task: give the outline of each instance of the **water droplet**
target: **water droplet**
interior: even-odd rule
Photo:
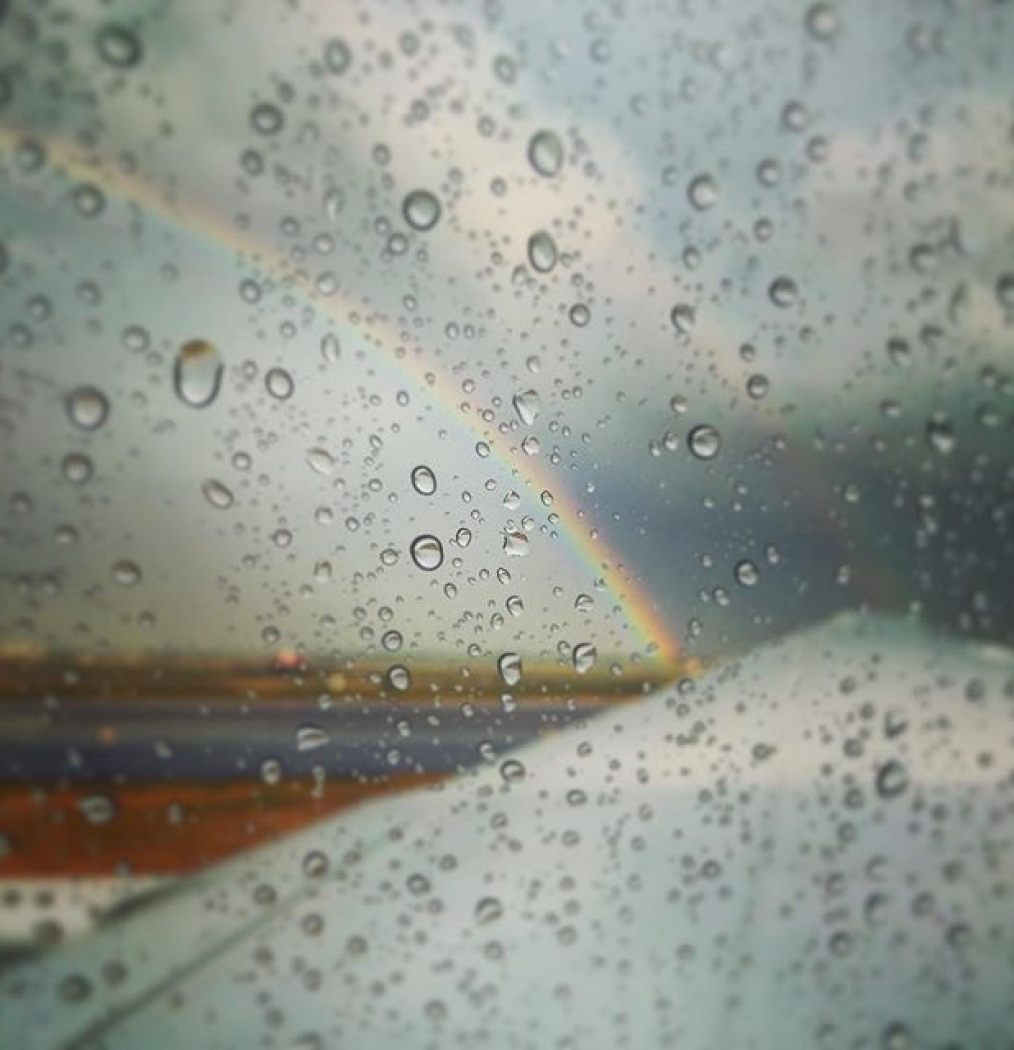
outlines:
[[[433,571],[440,567],[443,561],[443,550],[440,541],[433,535],[424,534],[417,537],[411,542],[410,553],[416,565],[424,571]]]
[[[695,321],[695,311],[693,307],[687,304],[678,304],[672,308],[670,316],[671,321],[678,334],[683,335],[688,335],[692,332]]]
[[[749,397],[755,400],[760,400],[767,394],[769,387],[769,380],[764,374],[753,374],[747,379],[746,389]]]
[[[524,779],[526,772],[524,765],[516,759],[508,759],[501,764],[499,769],[502,779],[508,783],[514,783],[519,782]]]
[[[319,878],[324,876],[329,869],[330,865],[329,861],[326,855],[319,850],[312,850],[305,855],[302,861],[301,867],[304,875],[310,878]]]
[[[84,976],[77,974],[72,974],[62,979],[59,985],[59,995],[62,1000],[69,1003],[78,1003],[86,1000],[90,997],[92,990],[91,982]]]
[[[506,607],[509,613],[515,617],[519,617],[523,614],[524,608],[522,599],[516,595],[512,595],[507,598],[506,603]]]
[[[412,470],[411,477],[411,481],[415,491],[421,495],[428,496],[432,495],[436,492],[437,484],[435,476],[432,470],[427,465],[419,465]]]
[[[208,503],[217,509],[224,510],[232,506],[234,501],[233,493],[221,482],[215,479],[208,479],[203,482],[201,488],[204,496]]]
[[[68,396],[65,403],[68,416],[72,423],[83,430],[93,431],[104,425],[109,413],[109,402],[104,393],[96,387],[84,386],[76,389]]]
[[[402,647],[403,641],[403,636],[399,631],[392,629],[385,632],[381,639],[381,644],[384,649],[389,652],[396,652]]]
[[[394,665],[389,670],[387,674],[387,679],[390,687],[400,692],[404,692],[410,687],[411,679],[408,669],[402,665]]]
[[[774,279],[769,288],[769,297],[774,304],[781,308],[787,308],[795,303],[797,296],[797,288],[793,280],[785,275]]]
[[[251,112],[250,119],[252,127],[262,135],[274,135],[284,126],[284,116],[281,110],[274,104],[265,102],[255,106]]]
[[[754,563],[749,560],[743,560],[736,564],[734,571],[735,578],[740,585],[745,586],[755,586],[759,581],[759,573]]]
[[[688,436],[688,445],[692,454],[698,459],[707,460],[714,458],[719,452],[721,445],[721,435],[717,429],[709,425],[699,425],[691,430]]]
[[[533,269],[540,273],[550,273],[556,265],[558,255],[556,244],[550,234],[545,231],[538,231],[529,238],[527,249],[528,260]]]
[[[564,151],[563,146],[559,138],[553,131],[544,129],[539,131],[532,136],[528,145],[528,161],[537,174],[548,178],[555,177],[561,169],[564,157]]]
[[[330,736],[321,726],[308,723],[298,726],[296,732],[296,746],[299,753],[318,749],[330,743]]]
[[[689,201],[694,208],[700,211],[707,210],[714,206],[717,201],[717,187],[714,180],[710,175],[705,174],[695,177],[689,184],[687,193]]]
[[[497,666],[499,675],[506,685],[512,687],[518,684],[521,680],[522,666],[520,655],[514,652],[508,652],[501,655],[498,659]]]
[[[594,600],[589,594],[581,593],[575,599],[574,606],[575,610],[582,612],[590,611],[594,604]]]
[[[324,62],[327,69],[332,75],[340,75],[347,71],[352,62],[352,53],[348,44],[342,38],[332,38],[324,45]]]
[[[93,477],[93,464],[89,457],[81,453],[69,453],[64,458],[61,465],[64,478],[72,484],[85,484]]]
[[[131,587],[136,585],[141,579],[141,570],[134,562],[127,560],[122,560],[115,563],[112,570],[114,580],[119,585],[123,587]]]
[[[909,782],[908,774],[904,766],[896,760],[891,760],[880,767],[876,775],[876,789],[879,796],[884,799],[891,799],[897,797],[907,789]]]
[[[282,780],[282,767],[278,760],[269,758],[263,761],[260,767],[261,780],[268,785],[276,785]]]
[[[340,343],[338,337],[333,333],[328,333],[323,336],[320,346],[321,355],[324,361],[330,364],[335,363],[339,360],[341,353]]]
[[[570,320],[576,327],[583,328],[591,321],[591,313],[588,307],[584,303],[579,303],[572,306],[569,311],[569,316]]]
[[[424,232],[433,228],[441,217],[441,207],[437,198],[430,191],[418,189],[413,191],[406,196],[403,203],[402,212],[407,223],[416,230]]]
[[[501,902],[495,897],[484,897],[479,900],[475,907],[475,916],[476,922],[480,925],[487,925],[496,921],[502,917],[503,913],[503,907]]]
[[[816,3],[811,6],[806,13],[805,22],[806,29],[810,36],[816,40],[825,41],[834,37],[838,30],[838,20],[836,10],[828,3]]]
[[[103,795],[89,795],[79,800],[78,807],[88,824],[101,825],[108,824],[115,816],[115,806],[111,799]]]
[[[506,528],[503,534],[502,550],[509,557],[523,557],[529,553],[529,540],[527,535],[521,530],[514,528]]]
[[[271,396],[279,400],[287,400],[294,393],[294,382],[291,375],[286,370],[276,366],[267,372],[265,378],[265,387]]]
[[[313,471],[323,476],[329,476],[332,472],[334,468],[334,460],[331,454],[326,450],[320,447],[315,447],[308,450],[306,454],[306,461]]]
[[[575,645],[572,654],[572,662],[573,666],[578,673],[583,674],[589,671],[595,664],[597,660],[597,649],[593,644],[583,642]]]
[[[455,541],[458,546],[463,549],[468,547],[472,540],[472,531],[466,527],[460,527],[455,534]]]
[[[532,426],[540,414],[540,400],[536,391],[528,390],[514,396],[513,405],[522,423],[527,426]]]
[[[111,24],[100,28],[96,36],[96,49],[99,56],[107,65],[120,69],[126,69],[137,65],[142,59],[142,46],[140,40],[132,31],[121,25]]]
[[[223,373],[222,358],[217,348],[209,342],[202,340],[192,340],[182,345],[178,351],[174,362],[173,373],[174,390],[181,401],[192,407],[203,408],[213,403],[219,394]]]
[[[940,413],[935,413],[927,422],[925,431],[927,440],[932,449],[946,456],[954,451],[956,443],[953,427],[949,419]]]

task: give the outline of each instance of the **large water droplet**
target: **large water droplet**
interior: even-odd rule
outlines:
[[[410,553],[413,560],[418,567],[425,571],[432,571],[440,567],[443,561],[443,549],[439,539],[432,535],[424,534],[413,539],[410,548]]]
[[[536,390],[528,390],[514,396],[513,404],[521,422],[527,426],[534,424],[540,412],[540,400]]]
[[[439,201],[433,194],[426,190],[419,189],[413,191],[406,196],[403,203],[403,215],[407,223],[416,230],[424,232],[434,228],[441,215],[441,207]]]
[[[175,358],[173,370],[173,382],[176,395],[187,405],[197,408],[207,407],[216,399],[220,390],[223,373],[222,358],[217,348],[209,342],[202,340],[191,340],[181,346]]]
[[[527,249],[528,260],[533,269],[540,273],[549,273],[555,267],[558,256],[556,244],[548,232],[544,231],[538,231],[529,238]]]
[[[721,445],[721,435],[716,428],[705,424],[693,428],[688,435],[688,446],[695,457],[702,460],[708,460],[714,458],[719,452]]]
[[[539,175],[549,178],[556,176],[561,169],[564,157],[564,150],[561,141],[554,131],[544,129],[535,133],[530,140],[528,146],[528,158],[532,167]]]
[[[109,402],[104,393],[96,387],[84,386],[76,389],[69,394],[65,403],[67,413],[71,423],[84,430],[93,431],[102,426],[108,417],[109,411]]]
[[[522,666],[520,655],[514,652],[508,652],[501,655],[498,659],[497,666],[499,675],[506,685],[512,687],[518,684],[521,680]]]
[[[233,493],[221,482],[215,479],[206,479],[202,485],[202,492],[208,503],[217,509],[227,509],[232,506],[234,499]]]
[[[502,548],[507,557],[523,557],[529,553],[529,538],[522,530],[515,528],[508,528],[504,530]]]
[[[597,658],[597,648],[591,643],[582,642],[575,645],[572,652],[572,662],[575,669],[578,673],[583,674],[587,672],[595,665]]]
[[[269,394],[279,400],[286,400],[293,395],[294,387],[294,382],[289,372],[282,368],[277,367],[269,370],[265,377],[265,386]]]
[[[411,480],[414,490],[421,495],[428,496],[432,495],[436,492],[437,486],[436,478],[432,470],[427,465],[418,465],[412,471],[411,476]]]

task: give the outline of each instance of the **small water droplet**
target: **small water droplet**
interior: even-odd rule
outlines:
[[[175,392],[181,401],[194,408],[203,408],[213,403],[219,394],[223,373],[222,358],[217,348],[209,342],[202,340],[192,340],[182,345],[178,351],[173,365],[173,383]]]
[[[597,648],[591,643],[582,642],[575,645],[572,654],[572,663],[574,668],[578,673],[583,674],[589,671],[595,664],[597,660]]]
[[[88,795],[79,800],[78,807],[87,822],[94,825],[106,825],[114,818],[116,812],[114,804],[111,799],[104,795]]]
[[[523,764],[518,759],[507,759],[500,765],[499,770],[503,780],[508,783],[514,783],[519,782],[525,778],[526,770]]]
[[[540,400],[536,390],[528,390],[514,396],[513,405],[522,423],[527,426],[533,426],[540,413]]]
[[[500,919],[503,914],[503,907],[501,902],[495,897],[484,897],[479,900],[475,907],[475,916],[476,922],[480,925],[487,925]]]
[[[439,201],[433,194],[426,190],[419,189],[411,192],[405,197],[402,210],[404,218],[410,226],[419,231],[424,232],[433,228],[441,217],[441,207]]]
[[[700,211],[708,210],[716,204],[718,195],[716,183],[710,175],[704,174],[693,178],[688,187],[687,193],[689,201],[694,208]]]
[[[573,304],[569,311],[569,316],[571,323],[580,328],[587,326],[591,319],[591,313],[588,307],[584,303]]]
[[[466,527],[460,527],[455,534],[455,541],[458,546],[463,549],[468,547],[472,540],[472,531]]]
[[[415,491],[421,495],[428,496],[432,495],[436,492],[437,486],[436,478],[432,470],[427,465],[419,465],[412,470],[411,477],[411,481]]]
[[[410,687],[411,679],[408,669],[402,665],[394,665],[388,670],[387,677],[389,686],[399,692],[404,692]]]
[[[925,433],[929,445],[937,452],[944,455],[952,453],[955,447],[956,443],[953,427],[949,419],[940,413],[936,413],[927,421]]]
[[[549,273],[554,269],[558,256],[556,244],[550,234],[545,231],[537,231],[529,239],[527,247],[527,254],[529,262],[533,269],[540,273]]]
[[[265,387],[271,396],[279,400],[287,400],[294,393],[294,381],[289,372],[282,368],[276,366],[267,372],[265,378]]]
[[[335,464],[332,455],[326,450],[320,447],[315,447],[308,450],[306,454],[306,461],[313,471],[322,476],[328,476],[332,473]]]
[[[671,321],[678,334],[683,335],[688,335],[692,332],[695,321],[695,311],[693,307],[687,304],[677,304],[672,309],[670,316]]]
[[[112,570],[114,579],[117,584],[123,587],[132,587],[141,581],[141,570],[134,562],[127,560],[122,560],[115,563]]]
[[[547,178],[555,177],[561,169],[564,157],[564,150],[561,141],[554,131],[544,129],[535,133],[531,138],[528,145],[528,161],[537,174]]]
[[[272,103],[264,102],[256,105],[251,112],[250,121],[253,128],[261,134],[266,135],[274,135],[284,126],[284,116],[281,110]]]
[[[203,494],[208,503],[217,509],[224,510],[232,506],[234,501],[233,493],[221,482],[215,479],[206,479],[201,486]]]
[[[129,29],[121,25],[109,24],[100,28],[96,36],[96,49],[99,56],[107,65],[119,69],[130,68],[140,63],[142,56],[142,46],[138,37]]]
[[[773,281],[769,288],[769,296],[772,302],[780,308],[786,308],[792,306],[797,298],[797,288],[794,281],[786,276],[780,276]]]
[[[744,559],[736,564],[734,571],[735,578],[740,585],[745,586],[755,586],[759,581],[759,573],[755,565],[752,561]]]
[[[902,794],[907,788],[909,784],[908,774],[904,766],[898,760],[891,760],[882,765],[878,770],[876,776],[876,789],[879,796],[884,799],[892,799]]]
[[[352,53],[348,44],[342,38],[332,38],[324,45],[324,62],[327,69],[332,75],[340,75],[347,71],[352,62]]]
[[[69,394],[65,403],[68,416],[72,423],[83,430],[92,431],[96,430],[104,424],[109,414],[109,402],[104,393],[96,387],[84,386],[78,388]]]
[[[63,459],[61,466],[63,476],[69,483],[78,485],[87,483],[93,477],[93,465],[91,460],[87,455],[80,453],[69,453]]]
[[[425,534],[417,537],[411,542],[410,553],[416,565],[424,571],[433,571],[440,567],[443,561],[443,549],[439,539],[432,535]]]
[[[330,736],[321,726],[308,723],[298,726],[296,732],[296,747],[299,752],[305,752],[321,748],[330,743]]]
[[[506,528],[503,533],[502,549],[508,557],[523,557],[529,553],[529,538],[522,530],[515,528]]]
[[[714,458],[719,452],[721,445],[721,435],[717,429],[709,425],[699,425],[691,430],[688,436],[688,445],[692,454],[698,459],[707,460]]]
[[[821,41],[829,40],[837,34],[838,28],[838,18],[834,7],[827,3],[814,3],[806,13],[805,22],[806,30],[813,39]]]
[[[506,652],[498,658],[497,666],[500,677],[507,686],[513,687],[520,682],[522,673],[522,665],[520,655],[514,652]]]

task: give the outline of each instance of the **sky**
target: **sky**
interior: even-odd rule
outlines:
[[[0,47],[7,99],[0,116],[0,643],[66,649],[267,653],[297,645],[332,659],[442,657],[467,666],[509,653],[573,663],[578,645],[630,675],[641,661],[735,652],[839,608],[866,605],[924,616],[950,629],[1008,641],[1014,630],[1004,585],[1012,568],[1012,107],[1009,84],[1014,48],[998,5],[852,4],[823,19],[797,4],[299,4],[257,7],[193,2],[13,13]],[[548,272],[532,264],[530,239],[548,232],[557,258]],[[425,536],[440,541],[440,565],[416,565],[411,546]],[[99,390],[100,424],[90,429],[85,390]],[[422,190],[438,209],[418,214],[406,202]],[[436,479],[432,494],[412,485],[419,465]]]

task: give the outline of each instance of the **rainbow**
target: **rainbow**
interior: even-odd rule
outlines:
[[[554,492],[554,510],[559,516],[560,535],[573,558],[593,578],[601,578],[643,650],[643,656],[668,677],[674,677],[682,666],[679,647],[655,600],[639,580],[628,573],[599,528],[588,520],[587,513],[538,459],[525,456],[523,464],[501,441],[492,441],[490,459],[505,476],[520,477],[538,492],[547,489]],[[73,181],[94,181],[106,194],[135,207],[192,237],[197,236],[219,249],[240,255],[263,274],[276,279],[294,293],[310,296],[293,285],[290,268],[266,244],[236,228],[224,216],[190,201],[185,210],[140,177],[118,171],[98,170],[82,158],[71,143],[54,137],[44,139],[19,127],[0,126],[0,144],[8,153],[27,138],[43,143],[47,153],[47,167]],[[416,362],[409,356],[383,352],[401,342],[392,328],[370,322],[377,339],[362,343],[443,412],[454,428],[476,440],[490,439],[482,420],[457,403],[458,393],[450,377],[432,367],[432,362]],[[312,296],[312,304],[347,333],[350,329],[339,298]]]

